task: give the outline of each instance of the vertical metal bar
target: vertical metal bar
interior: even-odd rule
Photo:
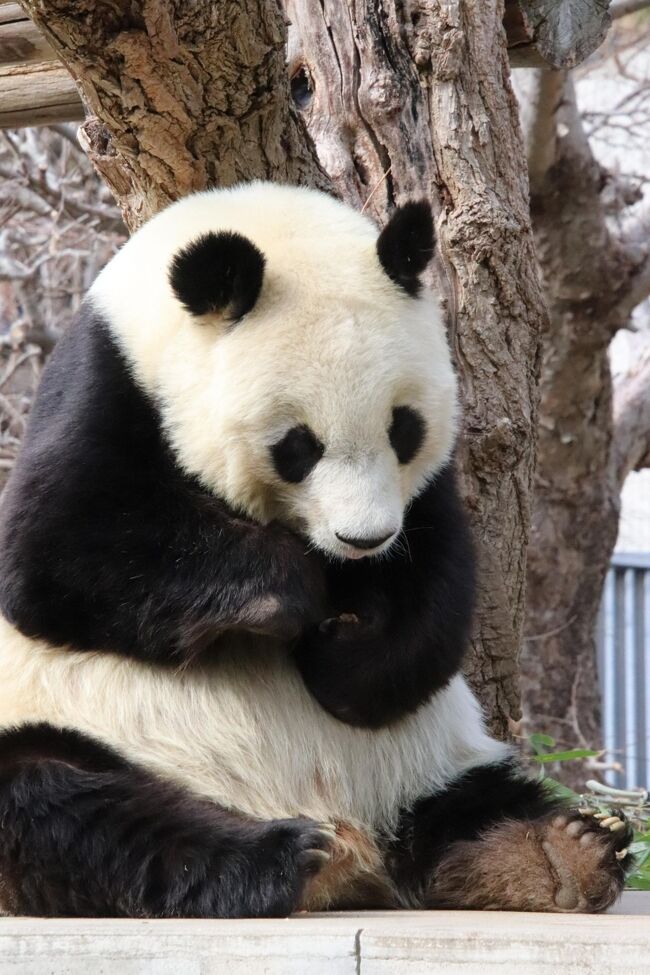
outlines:
[[[644,781],[647,759],[647,736],[648,724],[647,720],[645,691],[646,671],[644,647],[644,580],[645,572],[634,566],[634,636],[636,667],[635,690],[637,721],[637,777],[636,786],[642,786]]]
[[[603,743],[605,750],[605,759],[609,762],[616,760],[616,729],[617,707],[616,695],[617,685],[616,662],[616,586],[615,582],[616,570],[610,567],[606,577],[602,610],[602,626],[601,657],[602,664],[600,669],[603,716]],[[605,774],[606,783],[616,787],[616,774],[609,769]]]
[[[646,759],[645,768],[645,781],[639,784],[650,790],[650,570],[646,569],[643,573],[643,646],[644,668],[644,713],[645,717],[644,730],[645,752]]]
[[[615,627],[614,646],[616,677],[616,758],[623,767],[623,771],[619,774],[618,785],[625,787],[628,783],[625,768],[626,721],[625,680],[625,634],[624,569],[617,567],[615,575]]]
[[[638,673],[636,648],[636,613],[635,568],[626,568],[624,572],[624,647],[625,669],[625,753],[626,787],[631,788],[637,786],[639,781],[638,764],[638,751],[639,729],[637,701],[637,677]]]

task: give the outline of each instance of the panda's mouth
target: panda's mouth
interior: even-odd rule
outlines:
[[[377,534],[358,536],[349,535],[341,532],[335,532],[336,537],[339,542],[343,544],[345,550],[350,552],[349,558],[361,558],[379,553],[391,544],[398,532],[395,528]]]
[[[378,546],[369,549],[356,547],[340,542],[335,538],[330,540],[311,538],[311,545],[329,558],[335,561],[357,561],[378,557],[386,553],[392,545],[397,533],[394,534],[385,542]]]
[[[308,541],[310,549],[315,549],[334,561],[356,561],[380,557],[388,552],[396,542],[402,531],[402,521],[396,519],[383,529],[366,529],[365,535],[360,531],[354,532],[323,524],[306,524],[304,519],[298,531]]]
[[[354,539],[343,537],[338,533],[336,533],[337,543],[337,551],[340,556],[347,560],[359,560],[376,556],[388,550],[394,541],[398,533],[396,530],[380,538],[370,539]]]

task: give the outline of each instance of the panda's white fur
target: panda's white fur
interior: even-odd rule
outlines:
[[[486,735],[478,704],[460,675],[415,713],[387,729],[367,730],[345,725],[326,713],[306,690],[300,677],[273,644],[247,649],[241,637],[232,653],[201,669],[174,670],[158,668],[115,655],[75,653],[28,640],[0,618],[0,723],[4,727],[29,721],[46,721],[59,727],[75,727],[119,749],[125,756],[227,806],[264,819],[308,814],[318,820],[337,820],[373,830],[393,828],[400,808],[408,808],[418,797],[438,792],[455,776],[477,765],[503,760],[510,749]]]
[[[337,202],[311,190],[256,184],[227,191],[205,192],[171,206],[138,232],[98,277],[89,297],[108,323],[139,384],[155,401],[180,464],[232,504],[263,523],[275,518],[306,531],[315,545],[337,557],[352,555],[334,533],[368,536],[399,531],[404,508],[450,455],[457,417],[456,384],[437,301],[425,291],[416,301],[396,288],[378,263],[375,225]],[[280,645],[262,637],[229,636],[213,660],[186,668],[155,667],[123,656],[58,649],[25,637],[0,618],[0,728],[40,721],[88,733],[136,762],[228,807],[263,819],[303,816],[346,823],[369,836],[394,829],[400,812],[420,797],[443,791],[447,783],[470,768],[505,759],[510,749],[486,734],[479,707],[462,676],[457,676],[416,712],[381,730],[367,730],[336,721],[311,695]],[[254,309],[235,328],[216,314],[197,322],[174,297],[167,277],[172,255],[203,232],[233,229],[249,238],[265,256],[264,286]],[[269,460],[269,447],[299,423],[306,423],[328,446],[327,454],[305,482],[294,486],[281,481]],[[403,404],[417,408],[426,421],[426,439],[412,464],[399,465],[386,436],[392,408]]]
[[[456,384],[437,301],[427,290],[417,301],[396,289],[380,265],[376,249],[377,229],[368,219],[326,195],[307,189],[254,183],[227,191],[208,191],[178,202],[157,216],[134,236],[98,277],[89,294],[109,322],[140,383],[159,403],[169,438],[182,465],[232,504],[264,523],[275,517],[304,529],[318,547],[341,557],[353,554],[334,535],[377,536],[399,532],[404,507],[448,456],[454,439],[457,409]],[[233,229],[249,238],[265,256],[264,286],[255,307],[236,328],[217,316],[196,322],[173,295],[167,276],[172,255],[203,232]],[[280,480],[272,466],[268,448],[290,428],[304,421],[329,449],[307,482],[294,486]],[[427,421],[428,436],[413,463],[399,465],[385,435],[393,405],[415,406]]]

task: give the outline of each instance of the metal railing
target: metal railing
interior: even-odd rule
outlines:
[[[609,785],[627,788],[639,786],[650,788],[650,554],[620,553],[614,555],[606,579],[597,632],[598,659],[602,698],[603,742],[607,761],[620,763],[623,772],[607,771],[605,778]]]

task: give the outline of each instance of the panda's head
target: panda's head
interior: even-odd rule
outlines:
[[[274,518],[303,533],[315,547],[336,558],[359,558],[383,553],[398,539],[407,505],[448,458],[453,443],[456,417],[456,382],[436,299],[421,287],[420,278],[433,253],[434,239],[430,206],[419,201],[397,209],[380,234],[371,221],[331,198],[313,191],[260,183],[197,195],[172,206],[135,235],[97,281],[94,292],[140,380],[158,402],[168,436],[182,466],[236,508],[266,523]],[[125,288],[124,275],[131,275],[131,286]]]

